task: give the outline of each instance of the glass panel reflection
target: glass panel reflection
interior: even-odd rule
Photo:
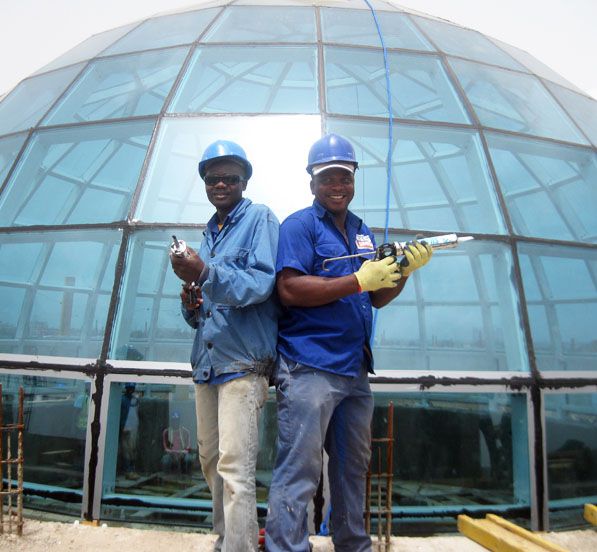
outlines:
[[[550,393],[545,395],[545,410],[550,521],[550,529],[558,528],[586,526],[586,522],[583,518],[583,507],[585,503],[593,503],[597,494],[597,433],[594,429],[597,425],[597,398],[595,394],[560,394]]]
[[[297,47],[281,46],[274,48],[265,46],[239,47],[218,46],[214,47],[200,47],[195,53],[188,70],[168,111],[179,113],[193,112],[202,113],[315,113],[317,109],[316,49],[311,47]]]
[[[490,41],[487,37],[476,31],[433,19],[412,16],[416,24],[420,26],[438,48],[448,54],[513,69],[525,70],[520,64]]]
[[[597,219],[594,212],[597,207],[597,189],[594,184],[597,180],[597,154],[587,149],[561,146],[525,139],[487,134],[488,143],[496,172],[516,234],[527,236],[597,243]]]
[[[178,48],[94,61],[79,78],[66,95],[56,106],[44,121],[45,125],[148,115],[159,113],[188,51],[188,48]]]
[[[491,37],[487,37],[501,49],[504,50],[521,64],[527,68],[533,73],[542,78],[555,82],[572,89],[579,90],[575,86],[542,62],[525,51]]]
[[[392,183],[389,206],[390,213],[389,226],[395,228],[407,228],[446,231],[506,233],[483,151],[477,134],[471,131],[407,125],[394,125],[395,143],[392,154]],[[387,124],[381,124],[329,119],[328,130],[346,136],[355,146],[359,167],[355,177],[355,195],[350,208],[371,227],[385,227],[387,176]]]
[[[572,118],[575,122],[588,137],[595,146],[597,146],[597,100],[574,92],[563,87],[547,83],[548,87]]]
[[[388,56],[389,63],[393,116],[399,118],[468,123],[468,118],[438,58],[430,56],[420,56],[415,54],[391,53]],[[360,50],[347,48],[325,47],[325,53],[327,110],[333,113],[339,113],[388,117],[386,76],[382,51]]]
[[[395,534],[401,519],[396,514],[423,514],[439,516],[444,512],[465,506],[472,511],[490,508],[494,511],[510,508],[530,509],[526,399],[525,395],[509,394],[409,393],[375,392],[375,408],[372,427],[373,440],[387,436],[388,403],[394,403],[393,429],[393,453],[392,510],[394,514]],[[372,449],[372,471],[386,471],[386,445],[373,442]],[[376,504],[377,488],[372,485],[372,503]]]
[[[152,18],[144,22],[102,53],[104,55],[131,52],[147,49],[154,49],[194,42],[204,30],[208,24],[220,10],[216,8],[203,10]]]
[[[81,70],[82,66],[78,65],[22,81],[0,104],[0,135],[36,126],[38,122]]]
[[[0,234],[0,352],[26,354],[94,358],[100,353],[113,284],[115,264],[121,235],[115,231],[69,231],[34,233]]]
[[[154,121],[99,125],[41,131],[35,134],[28,144],[0,199],[0,225],[7,226],[66,224],[108,222],[126,218],[132,194],[135,188],[154,126]]]
[[[79,517],[82,500],[85,447],[90,397],[90,383],[82,380],[53,378],[42,376],[0,374],[3,398],[3,424],[17,424],[19,392],[19,386],[24,388],[24,422],[23,445],[25,453],[25,461],[23,466],[24,492],[23,498],[25,508],[44,509]],[[11,454],[14,459],[17,455],[16,433],[11,439]],[[16,486],[16,467],[12,468],[13,486]],[[7,474],[6,465],[2,473]],[[3,458],[8,453],[5,448]],[[5,440],[7,433],[1,435]]]
[[[196,250],[202,238],[201,230],[178,230],[146,230],[135,233],[130,240],[127,253],[126,263],[117,316],[113,333],[113,340],[109,356],[116,359],[146,360],[189,363],[194,332],[184,320],[180,311],[180,292],[182,283],[171,270],[168,254],[173,232],[179,239],[183,239]]]
[[[20,134],[0,139],[0,189],[1,189],[3,182],[9,171],[24,142],[27,137],[26,133]]]
[[[597,341],[595,335],[597,324],[597,251],[578,248],[544,245],[523,244],[519,245],[521,268],[537,365],[540,370],[595,370],[595,363],[597,359]]]
[[[309,188],[309,179],[305,169],[308,146],[319,138],[321,133],[319,116],[293,116],[239,117],[229,116],[225,118],[166,119],[162,121],[138,206],[135,218],[149,222],[180,222],[205,224],[214,213],[214,208],[207,200],[203,184],[198,175],[197,164],[206,146],[218,139],[227,139],[239,143],[245,150],[254,170],[244,195],[254,202],[268,205],[280,220],[297,209],[311,204],[312,198]],[[284,129],[284,140],[271,140]]]
[[[327,8],[323,7],[320,11],[322,18],[322,37],[324,42],[330,42],[381,47],[380,39],[374,19],[369,10],[362,10]],[[404,14],[380,11],[375,13],[380,26],[386,48],[404,48],[418,50],[435,50]]]
[[[155,384],[125,382],[111,384],[103,481],[101,518],[150,522],[211,527],[211,495],[201,472],[197,449],[196,423],[194,386],[190,384]],[[257,463],[257,499],[260,522],[265,522],[266,502],[275,452],[275,437],[277,429],[275,403],[271,398],[265,405],[261,418],[260,433],[260,450]]]
[[[210,42],[316,42],[316,35],[315,14],[313,8],[297,7],[261,6],[257,9],[253,6],[235,6],[227,8],[203,40]]]
[[[476,240],[460,244],[456,249],[436,251],[433,260],[422,270],[412,275],[400,296],[387,306],[377,312],[374,352],[377,374],[384,370],[495,371],[529,371],[519,312],[520,305],[511,277],[513,266],[509,248],[499,243]],[[390,236],[390,241],[400,241],[414,237]],[[376,236],[377,243],[382,243],[383,236]]]
[[[474,63],[452,59],[450,62],[481,123],[485,126],[562,140],[576,143],[587,144],[586,139],[581,135],[572,122],[548,93],[536,77]]]
[[[139,21],[130,24],[93,35],[45,66],[40,69],[37,73],[49,71],[58,67],[62,67],[90,59],[100,54],[105,48],[119,39],[137,26]]]

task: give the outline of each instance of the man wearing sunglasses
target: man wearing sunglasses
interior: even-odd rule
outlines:
[[[172,257],[173,270],[185,283],[181,294],[183,316],[196,331],[191,357],[195,386],[199,456],[203,473],[209,485],[213,501],[213,528],[218,537],[214,550],[248,551],[257,550],[258,529],[256,511],[255,474],[258,445],[258,425],[260,413],[267,396],[268,382],[276,359],[277,307],[272,294],[275,283],[275,268],[279,223],[267,206],[254,204],[243,195],[253,171],[243,149],[233,142],[220,139],[207,147],[198,166],[200,177],[204,180],[206,196],[217,211],[208,222],[198,254],[191,249],[188,257]]]

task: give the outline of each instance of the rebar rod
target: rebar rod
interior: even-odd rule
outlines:
[[[7,495],[7,503],[8,525],[8,530],[9,534],[12,534],[12,521],[13,517],[12,504],[12,494],[13,496],[12,487],[12,451],[11,434],[9,431],[7,434],[7,482],[8,480],[7,487],[8,492]]]
[[[387,436],[388,442],[386,446],[386,552],[390,552],[391,548],[392,513],[392,505],[393,469],[393,446],[394,442],[393,431],[393,425],[394,407],[393,402],[390,402],[388,408],[388,417]]]
[[[378,528],[377,526],[378,540],[378,550],[381,550],[382,536],[382,497],[381,478],[380,474],[382,473],[381,466],[381,450],[382,449],[378,448],[378,465],[377,488],[377,504],[378,502],[377,514]]]
[[[3,401],[2,384],[0,384],[0,534],[4,534],[4,518],[3,514],[4,506],[4,500],[3,496],[4,490],[4,465],[2,461],[4,457],[3,456],[3,450],[4,432],[2,431],[3,423]]]
[[[24,421],[24,391],[22,387],[19,388],[19,394],[17,420],[16,424],[4,424],[4,408],[2,388],[0,383],[0,534],[4,534],[6,526],[9,533],[13,533],[13,525],[18,536],[22,536],[23,530],[23,490],[24,450],[23,443]],[[17,438],[16,457],[13,457],[13,444],[12,433],[17,430]],[[16,486],[14,486],[12,465],[16,464]],[[6,486],[4,482],[4,466],[6,466]],[[16,504],[12,496],[16,494]],[[6,434],[6,446],[3,444]],[[6,517],[4,515],[6,505]]]
[[[23,387],[19,387],[18,425],[17,436],[18,441],[17,454],[18,458],[17,471],[17,485],[18,489],[17,502],[17,532],[18,536],[22,536],[23,528],[23,482],[24,460],[23,438],[24,426],[24,391]]]

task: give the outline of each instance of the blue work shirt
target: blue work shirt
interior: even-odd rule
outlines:
[[[189,311],[182,305],[182,311],[186,321],[197,330],[191,354],[194,382],[207,383],[213,377],[221,382],[224,375],[251,372],[261,375],[269,376],[274,365],[276,356],[277,320],[279,312],[278,302],[272,293],[275,283],[275,265],[279,228],[278,220],[268,207],[252,203],[249,199],[243,198],[225,220],[221,230],[216,233],[218,220],[216,215],[209,221],[198,254],[206,265],[201,285],[203,302],[200,308]]]
[[[372,362],[369,345],[372,327],[372,309],[369,292],[353,294],[328,304],[316,307],[284,307],[279,323],[278,352],[292,360],[308,366],[346,376],[359,375],[364,359],[372,372]],[[333,217],[316,199],[312,206],[290,215],[281,225],[276,269],[278,273],[285,268],[293,269],[305,274],[331,278],[348,275],[357,271],[365,259],[357,257],[328,263],[323,271],[322,262],[328,258],[359,253],[371,253],[375,248],[374,236],[360,218],[348,211],[345,226],[348,242],[334,224]]]

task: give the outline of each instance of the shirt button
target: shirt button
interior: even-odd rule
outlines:
[[[211,252],[210,255],[211,258],[214,258],[215,256],[215,252]]]
[[[209,372],[207,371],[203,371],[202,374],[204,378],[207,378],[209,374]]]
[[[212,349],[213,347],[213,343],[209,342],[207,344],[207,349]]]
[[[211,310],[208,310],[206,313],[206,317],[208,318],[212,316]]]

